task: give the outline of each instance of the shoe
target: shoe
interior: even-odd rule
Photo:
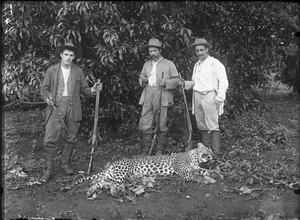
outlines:
[[[73,144],[67,143],[64,148],[63,153],[62,165],[62,169],[64,170],[66,174],[70,175],[74,174],[74,169],[70,166],[70,162],[73,150]]]

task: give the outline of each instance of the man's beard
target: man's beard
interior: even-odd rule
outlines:
[[[159,56],[153,55],[151,57],[152,60],[158,60]]]

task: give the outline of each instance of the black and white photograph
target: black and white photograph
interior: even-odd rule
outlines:
[[[2,126],[1,194],[2,198],[1,219],[8,220],[22,219],[39,220],[65,219],[76,220],[247,220],[300,220],[300,4],[295,1],[2,1],[2,27],[2,100],[1,104]]]

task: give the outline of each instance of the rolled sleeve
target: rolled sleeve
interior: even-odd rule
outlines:
[[[218,88],[217,92],[218,100],[220,101],[224,101],[226,98],[226,92],[228,88],[229,85],[226,72],[225,66],[220,62],[218,62],[217,66],[216,64],[216,69],[218,84]]]
[[[192,89],[190,88],[194,88],[192,87],[196,84],[195,83],[194,81],[185,81],[185,85],[184,89],[187,90]]]

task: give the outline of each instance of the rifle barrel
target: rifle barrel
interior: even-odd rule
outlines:
[[[94,123],[92,139],[92,149],[90,155],[90,160],[88,169],[88,173],[90,173],[92,169],[93,161],[94,148],[96,144],[97,140],[97,136],[98,120],[99,105],[100,91],[98,90],[96,90],[96,97],[95,108]],[[101,80],[99,79],[96,81],[99,83],[101,83]]]
[[[190,150],[192,149],[192,131],[193,133],[191,121],[189,113],[189,111],[188,107],[185,93],[183,85],[181,85],[181,88],[183,95],[185,105],[186,113],[187,125],[188,123],[189,137],[187,143],[188,145],[187,149]],[[179,75],[182,80],[180,73],[179,74]]]
[[[149,155],[151,155],[152,152],[157,138],[157,134],[159,131],[160,114],[161,108],[161,104],[162,92],[162,88],[161,88],[159,100],[159,106],[156,112],[155,117],[156,124],[154,132],[154,136],[152,140],[151,146],[149,151]],[[162,72],[162,78],[160,79],[164,79],[164,72]]]

